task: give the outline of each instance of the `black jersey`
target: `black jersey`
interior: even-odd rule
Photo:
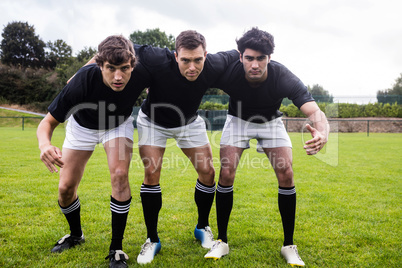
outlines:
[[[95,64],[91,64],[81,68],[74,77],[63,89],[53,101],[48,108],[51,115],[59,122],[64,122],[72,114],[79,125],[86,128],[103,130],[115,128],[121,124],[131,115],[134,104],[138,97],[145,87],[146,83],[145,77],[139,73],[141,66],[137,64],[127,84],[123,90],[119,92],[113,90],[104,84],[100,68]]]
[[[288,97],[299,109],[305,102],[315,101],[304,84],[291,72],[283,65],[275,61],[271,61],[268,65],[268,77],[259,87],[251,87],[245,77],[245,71],[241,62],[237,61],[229,66],[223,77],[219,80],[216,86],[224,91],[230,96],[229,107],[229,114],[240,118],[244,120],[256,123],[260,123],[272,120],[283,115],[279,110],[283,98]]]
[[[236,61],[239,57],[238,51],[234,50],[226,52],[220,52],[216,54],[207,54],[203,70],[196,81],[189,81],[181,75],[174,53],[168,49],[156,48],[149,46],[135,46],[138,57],[151,76],[151,82],[148,95],[141,107],[142,111],[155,123],[164,127],[169,128],[184,126],[195,120],[197,116],[197,112],[203,96],[208,88],[210,88],[224,72],[229,64]]]

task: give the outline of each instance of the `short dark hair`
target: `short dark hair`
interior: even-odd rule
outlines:
[[[191,50],[195,49],[202,45],[203,50],[206,51],[206,42],[205,37],[201,34],[194,30],[189,30],[181,32],[176,39],[175,46],[176,52],[181,48],[185,48]]]
[[[95,58],[96,62],[98,66],[103,66],[104,62],[108,61],[110,63],[115,65],[119,65],[124,63],[130,60],[131,67],[135,67],[136,59],[135,53],[132,42],[127,39],[121,35],[113,35],[108,37],[104,40],[98,45],[98,52]]]
[[[274,37],[269,33],[265,31],[260,30],[256,27],[253,27],[253,28],[245,33],[244,34],[240,39],[236,39],[237,45],[239,50],[242,55],[247,48],[255,50],[260,52],[266,55],[270,55],[273,53],[275,45],[274,42]]]

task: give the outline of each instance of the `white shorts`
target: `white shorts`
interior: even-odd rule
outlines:
[[[288,134],[280,117],[265,123],[253,123],[243,120],[242,119],[228,114],[222,133],[220,144],[223,145],[228,145],[241,148],[250,148],[249,142],[252,138],[257,140],[257,151],[262,153],[262,148],[293,147]]]
[[[73,116],[70,116],[66,127],[66,136],[64,141],[63,148],[67,148],[77,150],[89,151],[93,151],[96,145],[100,143],[104,144],[109,141],[120,137],[124,137],[129,139],[133,141],[134,128],[133,123],[134,118],[131,116],[120,125],[118,127],[108,130],[100,130],[90,129],[83,127],[77,123]]]
[[[151,119],[140,110],[138,115],[137,122],[137,126],[139,138],[138,145],[149,145],[162,147],[166,148],[167,139],[171,138],[175,139],[178,147],[181,148],[193,148],[203,146],[210,143],[206,131],[206,125],[204,120],[199,115],[196,120],[189,124],[181,127],[171,128],[166,128],[156,124],[151,121]]]

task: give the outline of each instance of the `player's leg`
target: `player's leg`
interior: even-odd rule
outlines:
[[[159,183],[162,164],[165,148],[156,146],[143,145],[139,147],[140,156],[143,162],[144,168],[144,181],[141,187],[141,197],[143,208],[144,217],[147,228],[147,238],[150,238],[151,242],[158,242],[159,240],[157,230],[158,215],[160,210],[162,206],[162,202],[161,189]]]
[[[137,262],[141,264],[150,263],[161,248],[161,244],[158,235],[157,228],[159,212],[162,206],[162,199],[161,188],[159,184],[163,158],[167,140],[170,136],[169,130],[153,123],[151,119],[147,117],[140,109],[137,120],[139,153],[144,165],[144,180],[140,192],[144,218],[147,230],[147,238],[137,258]]]
[[[198,220],[194,232],[196,238],[201,241],[202,248],[211,248],[214,242],[212,231],[209,225],[209,215],[213,203],[215,192],[215,180],[214,182],[215,171],[212,160],[212,151],[208,142],[206,145],[192,148],[182,148],[183,153],[188,157],[195,169],[198,175],[197,184],[196,182],[194,197],[198,210]]]
[[[295,225],[296,201],[296,193],[293,176],[292,161],[292,149],[289,147],[281,147],[277,148],[264,148],[264,151],[269,158],[277,177],[279,186],[278,193],[278,205],[281,217],[284,234],[284,242],[280,253],[284,256],[288,263],[299,266],[304,266],[304,263],[298,253],[296,246],[293,242],[293,238]]]
[[[295,221],[296,201],[296,192],[293,179],[292,158],[292,149],[288,147],[281,147],[277,148],[264,148],[264,151],[270,160],[272,166],[274,170],[277,177],[279,186],[278,193],[278,204],[283,226],[284,234],[284,246],[293,245],[293,237]]]
[[[137,258],[137,263],[144,264],[151,262],[156,254],[160,251],[161,245],[157,230],[158,218],[159,212],[162,206],[162,198],[161,189],[159,184],[163,155],[165,151],[164,147],[145,145],[141,145],[139,148],[140,156],[143,162],[145,175],[143,185],[142,183],[140,193],[144,218],[147,230],[147,240],[143,245],[140,253]]]
[[[233,204],[233,186],[236,174],[236,170],[240,160],[242,153],[246,149],[227,145],[222,145],[220,151],[220,156],[221,166],[218,185],[216,201],[217,216],[218,226],[219,233],[218,238],[227,243],[227,230],[229,219],[231,212]]]
[[[279,189],[278,190],[278,205],[282,220],[284,232],[284,245],[289,245],[293,244],[293,237],[295,217],[296,201],[296,194],[294,185],[292,163],[292,146],[291,141],[280,117],[260,125],[255,126],[258,132],[258,147],[263,149],[263,150],[269,159],[277,177]]]
[[[110,204],[110,207],[112,215],[112,238],[109,250],[111,251],[122,250],[122,242],[123,238],[131,202],[131,192],[129,182],[129,168],[131,159],[133,143],[131,139],[123,137],[118,137],[104,143],[104,148],[106,152],[111,179],[112,192]]]
[[[196,239],[200,240],[203,248],[211,248],[214,242],[212,231],[209,225],[209,216],[212,206],[215,194],[215,183],[214,179],[215,175],[215,170],[213,164],[211,148],[206,130],[206,125],[204,120],[199,115],[193,122],[188,125],[177,129],[174,134],[178,145],[189,159],[197,172],[198,176],[195,188],[194,198],[198,211],[198,220],[194,232]]]
[[[209,258],[218,259],[229,253],[229,248],[228,243],[227,232],[229,220],[233,205],[233,186],[235,178],[236,170],[243,152],[247,148],[249,148],[249,141],[253,135],[248,129],[248,123],[240,118],[229,115],[228,114],[222,133],[220,144],[220,160],[221,164],[218,184],[216,192],[216,206],[218,230],[218,239],[212,248],[204,257]]]
[[[297,252],[296,247],[293,243],[293,238],[295,222],[296,202],[296,192],[294,183],[292,163],[292,144],[284,126],[281,118],[277,118],[262,125],[259,131],[258,145],[263,148],[264,152],[268,157],[274,170],[278,180],[278,205],[282,221],[284,236],[284,241],[281,253],[290,264],[304,266],[303,262],[300,258]]]
[[[218,259],[229,253],[229,248],[228,243],[227,232],[229,220],[233,205],[233,186],[237,167],[239,163],[242,154],[245,148],[241,148],[228,145],[221,145],[220,152],[220,161],[221,165],[218,184],[216,192],[216,207],[218,230],[218,238],[215,242],[212,248],[204,257],[207,258]]]
[[[110,267],[127,267],[126,261],[128,258],[127,254],[123,251],[123,247],[122,243],[127,222],[127,219],[131,202],[131,192],[129,182],[129,168],[132,154],[133,142],[132,140],[133,130],[131,131],[127,130],[128,138],[123,136],[115,138],[104,142],[104,148],[107,155],[108,165],[111,178],[112,193],[110,203],[110,207],[112,219],[111,225],[112,227],[112,235],[108,258],[110,262]],[[119,130],[113,130],[106,133],[109,135],[115,135]],[[125,125],[119,127],[123,133],[125,128],[131,128],[131,126],[123,126]]]
[[[52,250],[52,252],[61,252],[85,241],[81,228],[80,211],[80,202],[77,193],[78,186],[84,173],[85,166],[93,151],[83,151],[63,148],[62,155],[62,159],[64,163],[64,167],[60,169],[59,192],[58,202],[62,212],[66,218],[70,228],[70,234],[65,236],[58,241]]]

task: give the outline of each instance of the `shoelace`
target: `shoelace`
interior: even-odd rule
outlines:
[[[151,242],[147,242],[143,244],[140,254],[143,255],[144,255],[148,248],[152,250],[153,243]]]
[[[294,249],[296,255],[301,262],[302,260],[300,256],[299,257],[298,251],[296,246],[293,246],[292,249]]]
[[[211,249],[211,251],[219,247],[222,242],[223,241],[216,241],[216,244],[215,242]]]
[[[212,240],[213,240],[213,234],[211,229],[209,228],[205,228],[205,230],[207,234],[208,237]]]

